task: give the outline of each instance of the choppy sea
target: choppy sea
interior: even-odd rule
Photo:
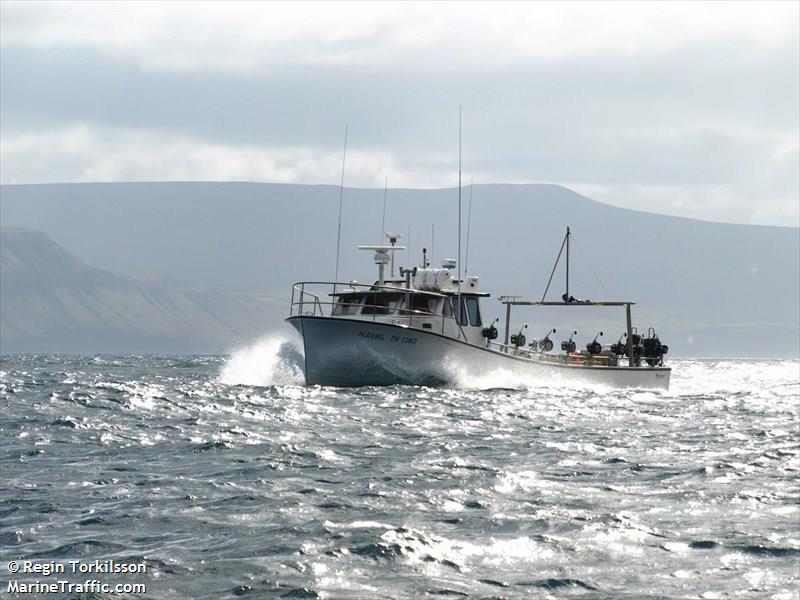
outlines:
[[[796,600],[800,593],[800,362],[761,360],[674,360],[670,392],[574,388],[492,374],[449,389],[417,387],[342,389],[303,386],[297,352],[290,341],[276,337],[226,356],[2,356],[0,371],[0,597],[149,598],[777,598]],[[93,589],[67,593],[9,591],[10,583],[45,584],[64,577],[19,572],[24,566],[110,561],[147,565],[146,573],[129,576],[101,573],[92,577],[110,585],[122,580],[146,584],[146,591],[116,595]]]

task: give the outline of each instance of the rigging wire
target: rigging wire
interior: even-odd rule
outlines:
[[[577,244],[575,246],[578,250],[582,257],[586,262],[592,274],[600,285],[607,296],[610,293],[597,273],[597,272],[593,265]],[[572,240],[574,244],[575,241],[575,237],[576,236],[572,235]]]
[[[565,236],[562,242],[562,244],[557,257],[549,278],[546,288],[542,296],[541,302],[544,302],[555,272],[558,265],[567,240],[567,236]]]

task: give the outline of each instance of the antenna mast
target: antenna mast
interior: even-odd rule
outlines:
[[[406,245],[408,249],[408,253],[409,261],[411,261],[413,256],[411,246],[410,239],[411,241],[411,227],[410,224],[407,228],[407,240]],[[409,265],[413,265],[413,262],[409,262]]]
[[[468,209],[468,222],[466,240],[464,271],[464,275],[466,278],[468,271],[468,260],[469,248],[470,236],[471,218],[472,198],[473,184],[473,180],[471,177],[470,188],[469,200]]]
[[[462,305],[461,290],[461,279],[460,275],[461,265],[461,190],[462,164],[462,108],[459,104],[459,161],[458,184],[458,269],[456,272],[457,276],[458,296],[458,321],[460,324],[465,312]]]
[[[428,262],[431,263],[434,261],[435,255],[435,224],[431,224],[431,249],[430,258]]]
[[[380,239],[380,243],[382,243],[386,232],[385,229],[385,222],[387,201],[388,183],[388,176],[385,180],[385,184],[383,204],[382,228]]]
[[[346,155],[348,131],[349,124],[346,123],[345,129],[344,144],[342,167],[339,198],[338,221],[336,256],[336,262],[334,284],[334,294],[336,291],[336,284],[338,281],[340,249],[342,214],[343,188],[345,169]]]

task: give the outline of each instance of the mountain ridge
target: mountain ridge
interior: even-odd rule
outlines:
[[[479,275],[482,288],[493,294],[484,307],[485,317],[503,316],[495,298],[501,294],[540,298],[568,224],[573,232],[570,293],[583,298],[636,301],[635,321],[655,325],[673,350],[686,355],[749,356],[799,355],[800,232],[797,228],[717,223],[608,206],[554,184],[483,184],[474,186],[469,257],[469,273]],[[252,302],[254,298],[271,299],[254,317],[250,333],[273,329],[287,312],[292,282],[303,280],[327,281],[333,278],[339,190],[338,186],[212,182],[131,183],[27,184],[0,187],[0,221],[5,226],[22,226],[44,232],[88,265],[138,281],[162,282],[163,288],[212,291]],[[388,190],[387,229],[401,232],[409,251],[398,255],[397,266],[420,264],[423,245],[434,262],[457,255],[456,189],[437,190]],[[340,274],[344,280],[372,281],[376,277],[370,256],[356,250],[355,245],[381,242],[383,189],[346,188],[343,203]],[[559,317],[546,312],[529,316],[515,311],[514,319],[557,324]],[[564,277],[562,259],[548,298],[560,299]],[[589,328],[595,325],[583,320],[558,326]],[[462,194],[465,225],[469,195]]]
[[[254,324],[266,326],[251,301],[246,302],[214,292],[181,290],[144,282],[91,267],[53,242],[46,234],[33,230],[1,228],[0,236],[0,352],[163,352],[170,353],[219,351],[243,338]]]
[[[325,189],[338,194],[340,186],[332,184],[310,184],[243,180],[239,181],[217,180],[163,180],[141,181],[133,180],[129,181],[60,182],[34,183],[8,183],[0,185],[0,188],[62,186],[90,186],[143,185],[219,185],[284,186]],[[545,182],[517,183],[486,182],[471,185],[475,188],[528,188],[533,186],[558,188],[592,203],[610,209],[685,221],[692,221],[707,224],[716,224],[726,226],[761,228],[774,228],[792,230],[800,230],[800,225],[774,225],[740,223],[674,215],[609,204],[594,199],[565,185]],[[389,192],[448,192],[457,193],[458,187],[445,186],[443,187],[399,187],[389,188]],[[344,192],[369,192],[383,195],[384,188],[352,186],[345,185]],[[462,194],[470,188],[468,184],[462,187]],[[462,197],[465,204],[467,199]]]

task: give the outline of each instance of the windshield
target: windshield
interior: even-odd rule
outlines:
[[[356,314],[363,301],[364,297],[362,294],[347,294],[339,297],[333,309],[333,315],[340,316],[347,316]]]
[[[361,314],[366,315],[384,315],[394,313],[402,300],[402,296],[396,294],[380,293],[370,294],[365,297],[364,305]]]

